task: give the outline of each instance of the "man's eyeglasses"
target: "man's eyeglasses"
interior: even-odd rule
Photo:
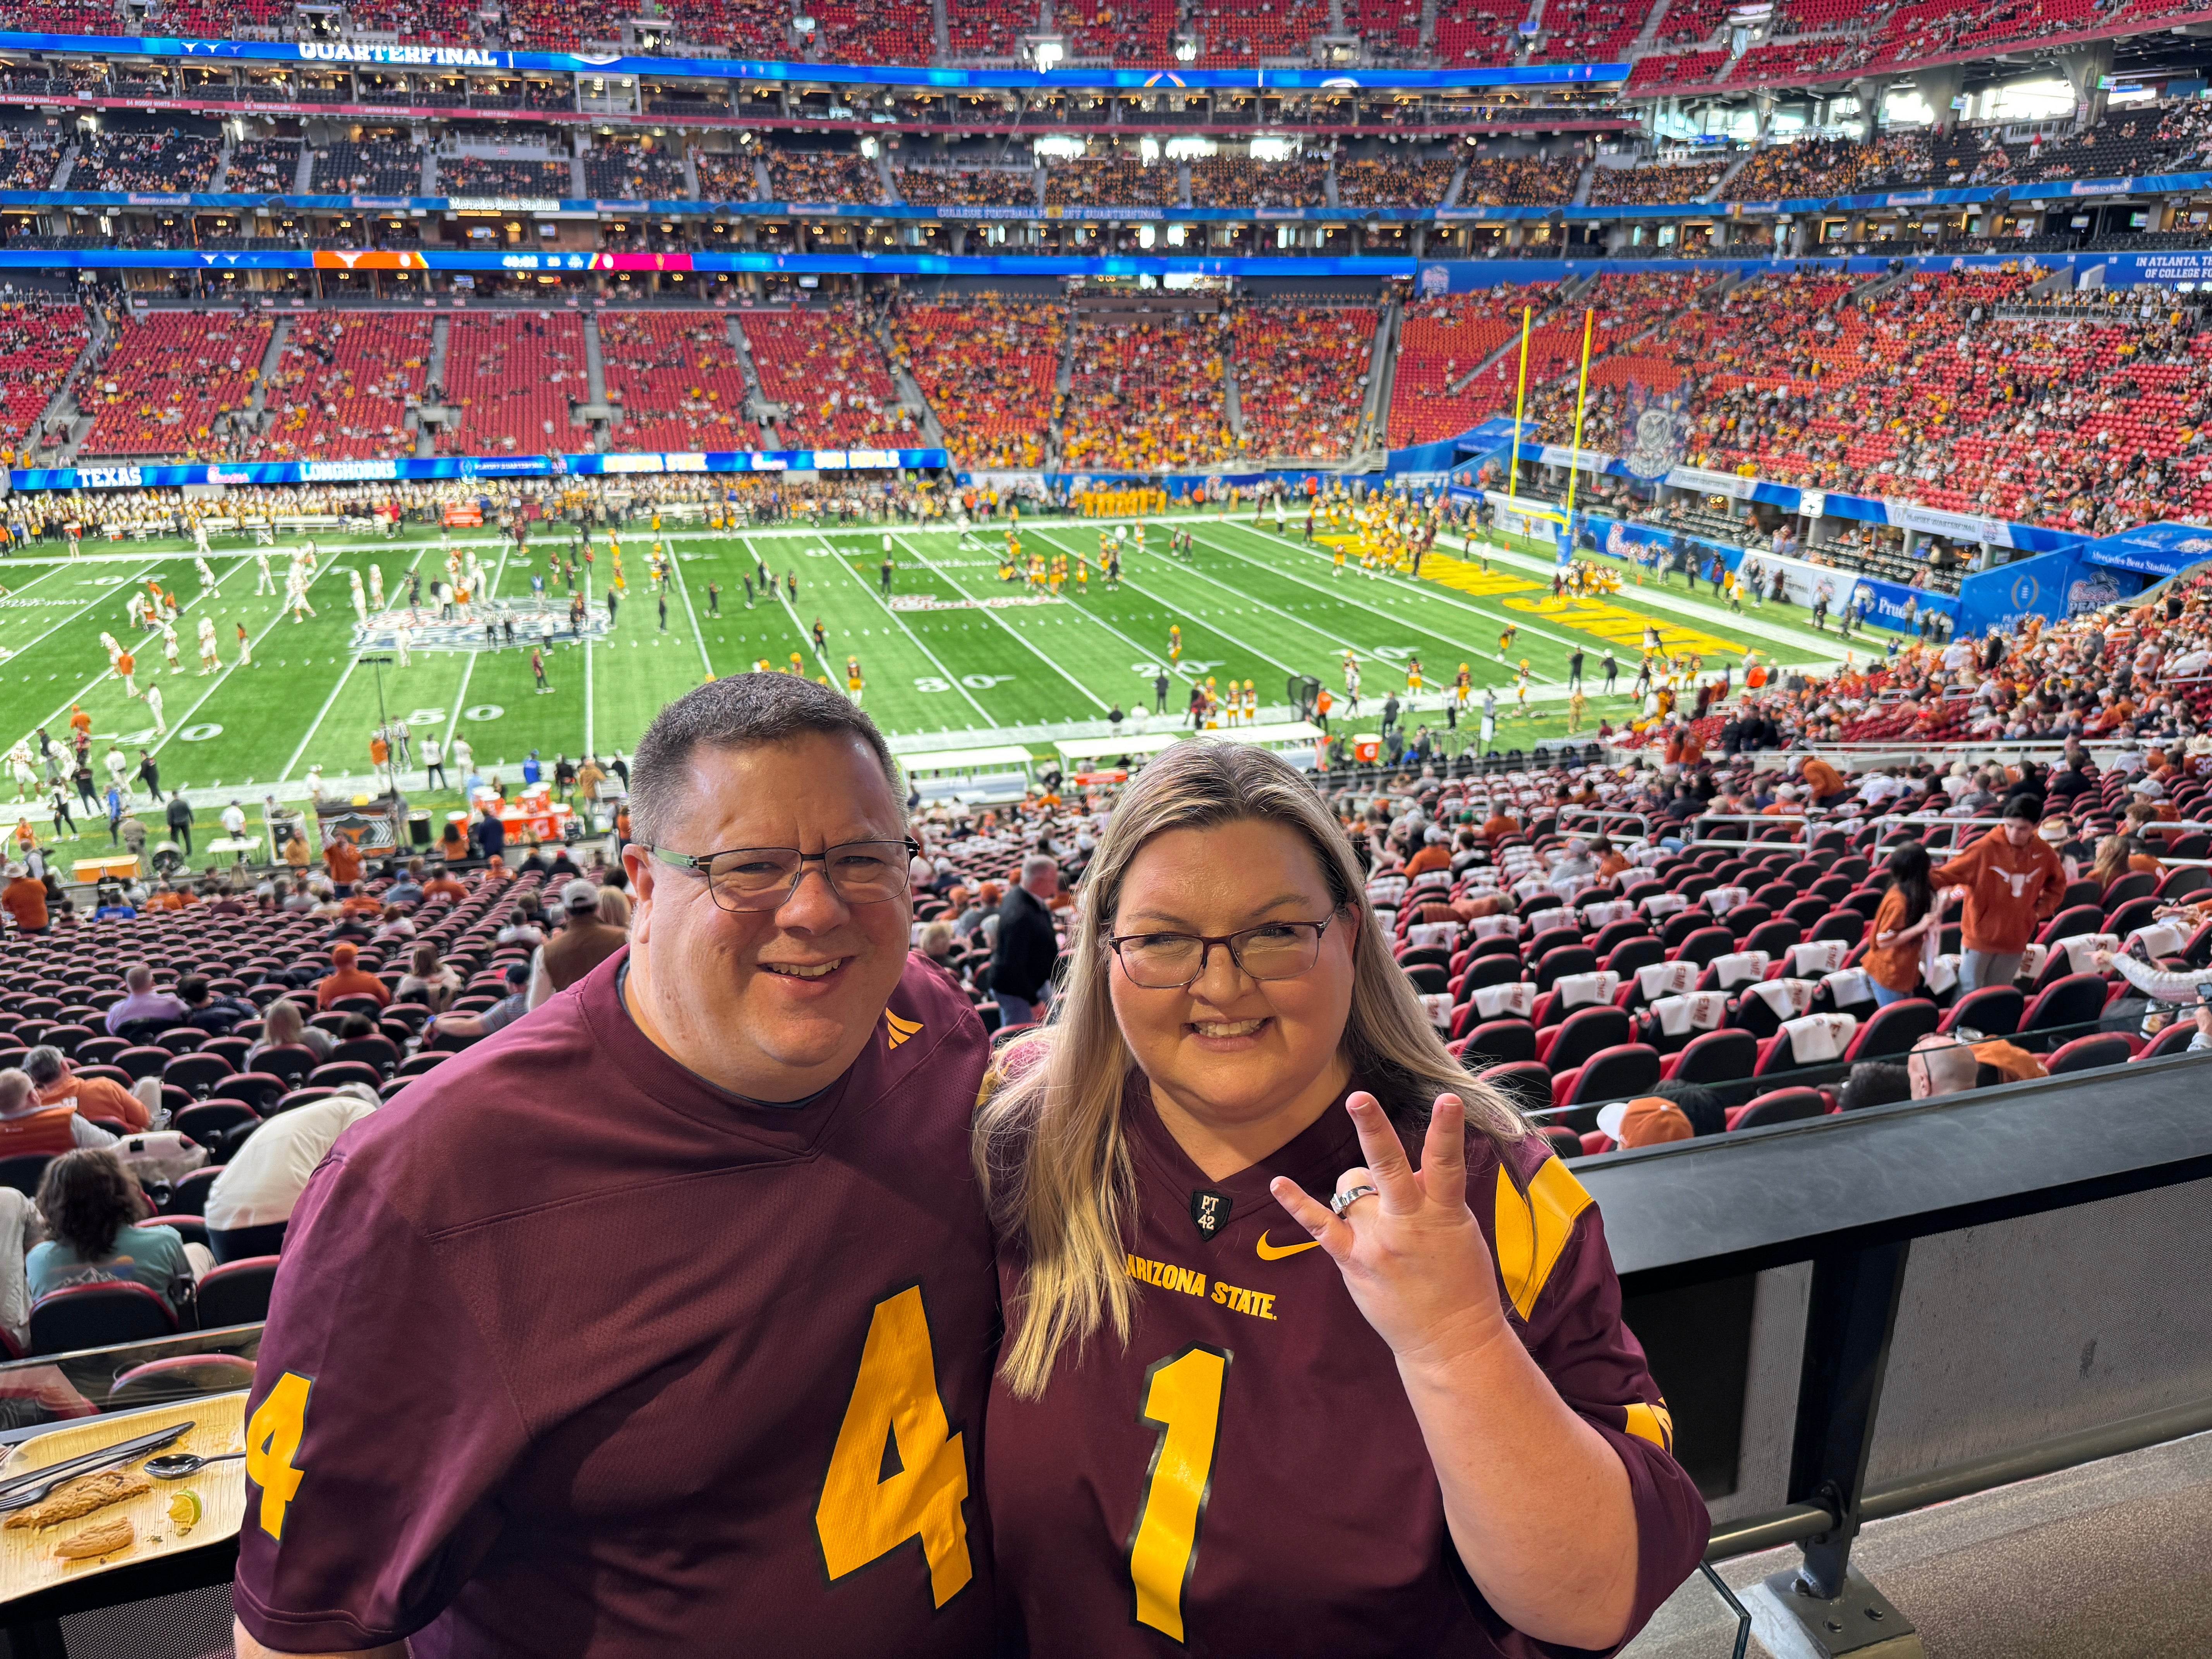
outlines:
[[[654,846],[651,854],[662,863],[694,872],[706,878],[712,900],[721,908],[737,912],[780,909],[796,890],[808,863],[817,863],[834,893],[847,905],[880,903],[900,898],[909,886],[909,860],[921,850],[912,839],[849,842],[832,847],[819,854],[805,854],[795,848],[752,848],[692,856]]]
[[[1272,922],[1224,936],[1196,936],[1170,933],[1152,933],[1109,937],[1108,941],[1130,981],[1142,988],[1185,988],[1204,975],[1212,947],[1224,946],[1240,971],[1256,981],[1294,978],[1310,969],[1316,962],[1321,935],[1336,918],[1334,915],[1319,921]]]

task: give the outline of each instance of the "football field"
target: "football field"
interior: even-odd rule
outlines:
[[[463,532],[484,564],[487,600],[514,607],[521,642],[488,648],[478,623],[412,629],[408,664],[391,660],[390,632],[358,625],[347,573],[380,570],[388,605],[399,604],[407,570],[444,574],[436,534],[411,526],[389,540],[361,532],[324,535],[307,621],[283,611],[281,592],[261,592],[254,550],[217,539],[211,587],[202,586],[189,546],[113,544],[74,562],[36,554],[0,562],[0,744],[46,726],[59,739],[77,705],[92,717],[97,763],[110,742],[155,755],[167,788],[289,795],[314,763],[331,780],[367,777],[370,733],[385,719],[468,741],[480,771],[513,774],[524,757],[627,751],[661,705],[708,678],[792,659],[843,690],[848,655],[860,659],[865,706],[904,752],[1018,742],[1044,756],[1055,738],[1104,734],[1115,705],[1133,718],[1122,732],[1180,726],[1194,680],[1254,682],[1265,721],[1287,719],[1290,677],[1314,675],[1340,699],[1335,731],[1374,731],[1382,702],[1418,657],[1428,687],[1407,721],[1443,725],[1438,694],[1468,663],[1476,685],[1499,688],[1501,749],[1564,731],[1567,659],[1583,649],[1592,700],[1588,722],[1625,718],[1644,626],[1656,624],[1668,649],[1698,653],[1710,672],[1757,646],[1771,662],[1830,662],[1842,647],[1779,605],[1739,617],[1707,595],[1636,588],[1592,599],[1554,599],[1540,556],[1492,550],[1489,570],[1448,544],[1429,558],[1419,581],[1335,568],[1332,550],[1241,520],[1198,516],[1147,522],[1148,551],[1127,556],[1119,592],[1107,592],[1097,559],[1098,521],[1048,518],[1022,524],[1024,551],[1091,556],[1088,589],[1046,598],[998,579],[1002,530],[770,528],[735,534],[677,527],[663,538],[674,555],[665,593],[646,574],[652,536],[640,526],[619,531],[628,586],[611,628],[606,625],[611,561],[603,532],[582,584],[594,626],[581,643],[566,638],[569,597],[546,555],[567,545],[565,526],[541,526],[526,556],[491,530]],[[150,580],[179,596],[179,672],[166,666],[161,637],[131,625],[128,598]],[[104,631],[137,654],[137,685],[161,687],[164,732],[110,670]],[[536,686],[528,658],[542,617],[564,635],[544,650],[548,690]],[[1359,717],[1343,719],[1344,653],[1356,653],[1363,680]],[[201,674],[197,626],[202,614],[216,619],[220,669]],[[1530,717],[1512,715],[1514,672],[1525,658],[1533,685]],[[1621,665],[1621,696],[1599,696],[1599,665],[1609,647]],[[744,580],[765,562],[776,581],[747,605]],[[1192,557],[1164,552],[1170,527],[1195,532]],[[1153,678],[1163,665],[1171,672],[1165,714],[1154,713]],[[888,599],[878,575],[888,536],[896,569]],[[280,591],[290,541],[269,560]],[[1169,664],[1170,627],[1181,627],[1181,659]],[[239,625],[251,641],[251,665],[239,662]]]

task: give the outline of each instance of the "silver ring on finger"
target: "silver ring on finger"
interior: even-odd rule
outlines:
[[[1352,1204],[1364,1198],[1378,1195],[1378,1188],[1371,1185],[1360,1185],[1336,1193],[1330,1200],[1331,1208],[1339,1218],[1342,1218]]]

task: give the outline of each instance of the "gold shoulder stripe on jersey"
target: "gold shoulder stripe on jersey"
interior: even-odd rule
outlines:
[[[1498,1271],[1510,1298],[1524,1320],[1528,1319],[1571,1236],[1577,1218],[1593,1200],[1557,1158],[1547,1158],[1531,1178],[1525,1197],[1513,1184],[1503,1165],[1498,1170],[1495,1205],[1495,1230]]]
[[[1626,1429],[1631,1434],[1645,1439],[1671,1455],[1672,1432],[1671,1414],[1662,1400],[1655,1406],[1637,1401],[1625,1407],[1626,1418]]]
[[[1320,1241],[1312,1241],[1278,1247],[1271,1245],[1264,1231],[1256,1243],[1256,1253],[1262,1261],[1273,1261],[1318,1247]]]
[[[923,1022],[903,1019],[887,1010],[884,1018],[888,1031],[888,1048],[895,1049],[923,1029]]]

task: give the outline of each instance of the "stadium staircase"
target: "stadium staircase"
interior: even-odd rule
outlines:
[[[259,431],[266,408],[268,390],[282,363],[294,325],[294,319],[280,316],[276,321],[245,411],[250,430]]]
[[[434,320],[432,340],[425,369],[425,386],[437,386],[442,392],[450,337],[450,319],[441,314]],[[442,404],[431,404],[426,401],[418,410],[416,427],[416,456],[427,458],[434,454],[434,428],[442,419],[446,412]]]
[[[933,28],[937,62],[948,63],[952,57],[946,0],[932,0]]]
[[[1397,363],[1397,348],[1403,321],[1402,302],[1394,295],[1379,317],[1370,353],[1371,371],[1360,417],[1358,449],[1346,470],[1358,470],[1362,456],[1371,458],[1382,453],[1387,445],[1388,421]]]
[[[1463,161],[1455,168],[1440,204],[1440,207],[1449,208],[1456,206],[1468,174],[1468,164]]]
[[[234,152],[233,143],[226,137],[219,151],[216,167],[206,188],[209,193],[221,193],[228,190],[228,175]]]
[[[1178,179],[1176,206],[1185,208],[1192,206],[1192,183],[1189,161],[1186,158],[1177,163],[1177,175]]]
[[[682,164],[686,199],[696,201],[703,199],[693,151],[687,146],[684,155]]]
[[[1425,58],[1433,58],[1436,28],[1437,19],[1438,0],[1423,0],[1419,39],[1420,50]]]
[[[1241,441],[1244,435],[1244,426],[1233,357],[1225,352],[1223,358],[1222,387],[1224,415],[1232,434]]]
[[[1570,205],[1579,206],[1587,205],[1597,167],[1597,160],[1594,148],[1579,175],[1570,201]]]
[[[1626,54],[1632,58],[1651,46],[1656,38],[1665,15],[1669,9],[1671,0],[1656,0]]]
[[[422,149],[419,187],[421,194],[426,198],[438,196],[441,192],[438,185],[436,156],[433,148],[426,144]]]
[[[592,194],[587,183],[585,161],[581,155],[569,158],[569,194],[573,199],[589,199]]]
[[[293,185],[294,192],[299,194],[309,193],[315,153],[313,144],[302,143]]]
[[[72,143],[65,149],[47,187],[57,191],[64,189],[82,152],[78,145]]]
[[[902,409],[913,415],[933,446],[944,447],[946,441],[942,427],[917,382],[900,360],[896,344],[885,316],[878,315],[872,322],[871,333],[882,354]]]
[[[896,204],[902,201],[897,186],[895,170],[891,164],[890,153],[887,149],[879,149],[875,163],[884,199],[888,203]]]
[[[611,405],[606,395],[603,344],[596,317],[586,315],[582,322],[586,380],[587,402],[574,412],[588,422],[605,422],[607,428],[606,437],[609,447],[612,444],[613,428],[623,417],[623,411]]]
[[[1576,277],[1560,285],[1553,301],[1529,319],[1532,331],[1575,304],[1593,288],[1597,279],[1595,274]],[[1448,384],[1446,390],[1452,396],[1461,395],[1478,377],[1504,359],[1518,355],[1522,340],[1517,330],[1502,344],[1456,380]]]
[[[1726,167],[1711,191],[1698,199],[1701,202],[1709,203],[1721,199],[1722,194],[1736,176],[1746,167],[1763,147],[1763,131],[1760,140],[1749,146]]]
[[[772,403],[766,397],[760,373],[750,352],[749,343],[738,317],[731,316],[726,321],[726,333],[742,369],[748,388],[745,413],[757,422],[767,418],[771,412],[781,413],[781,405]]]
[[[1328,158],[1324,183],[1324,206],[1334,210],[1340,206],[1335,150],[1333,146]]]
[[[754,201],[767,202],[775,199],[774,186],[763,157],[756,155],[754,170],[755,187]]]

